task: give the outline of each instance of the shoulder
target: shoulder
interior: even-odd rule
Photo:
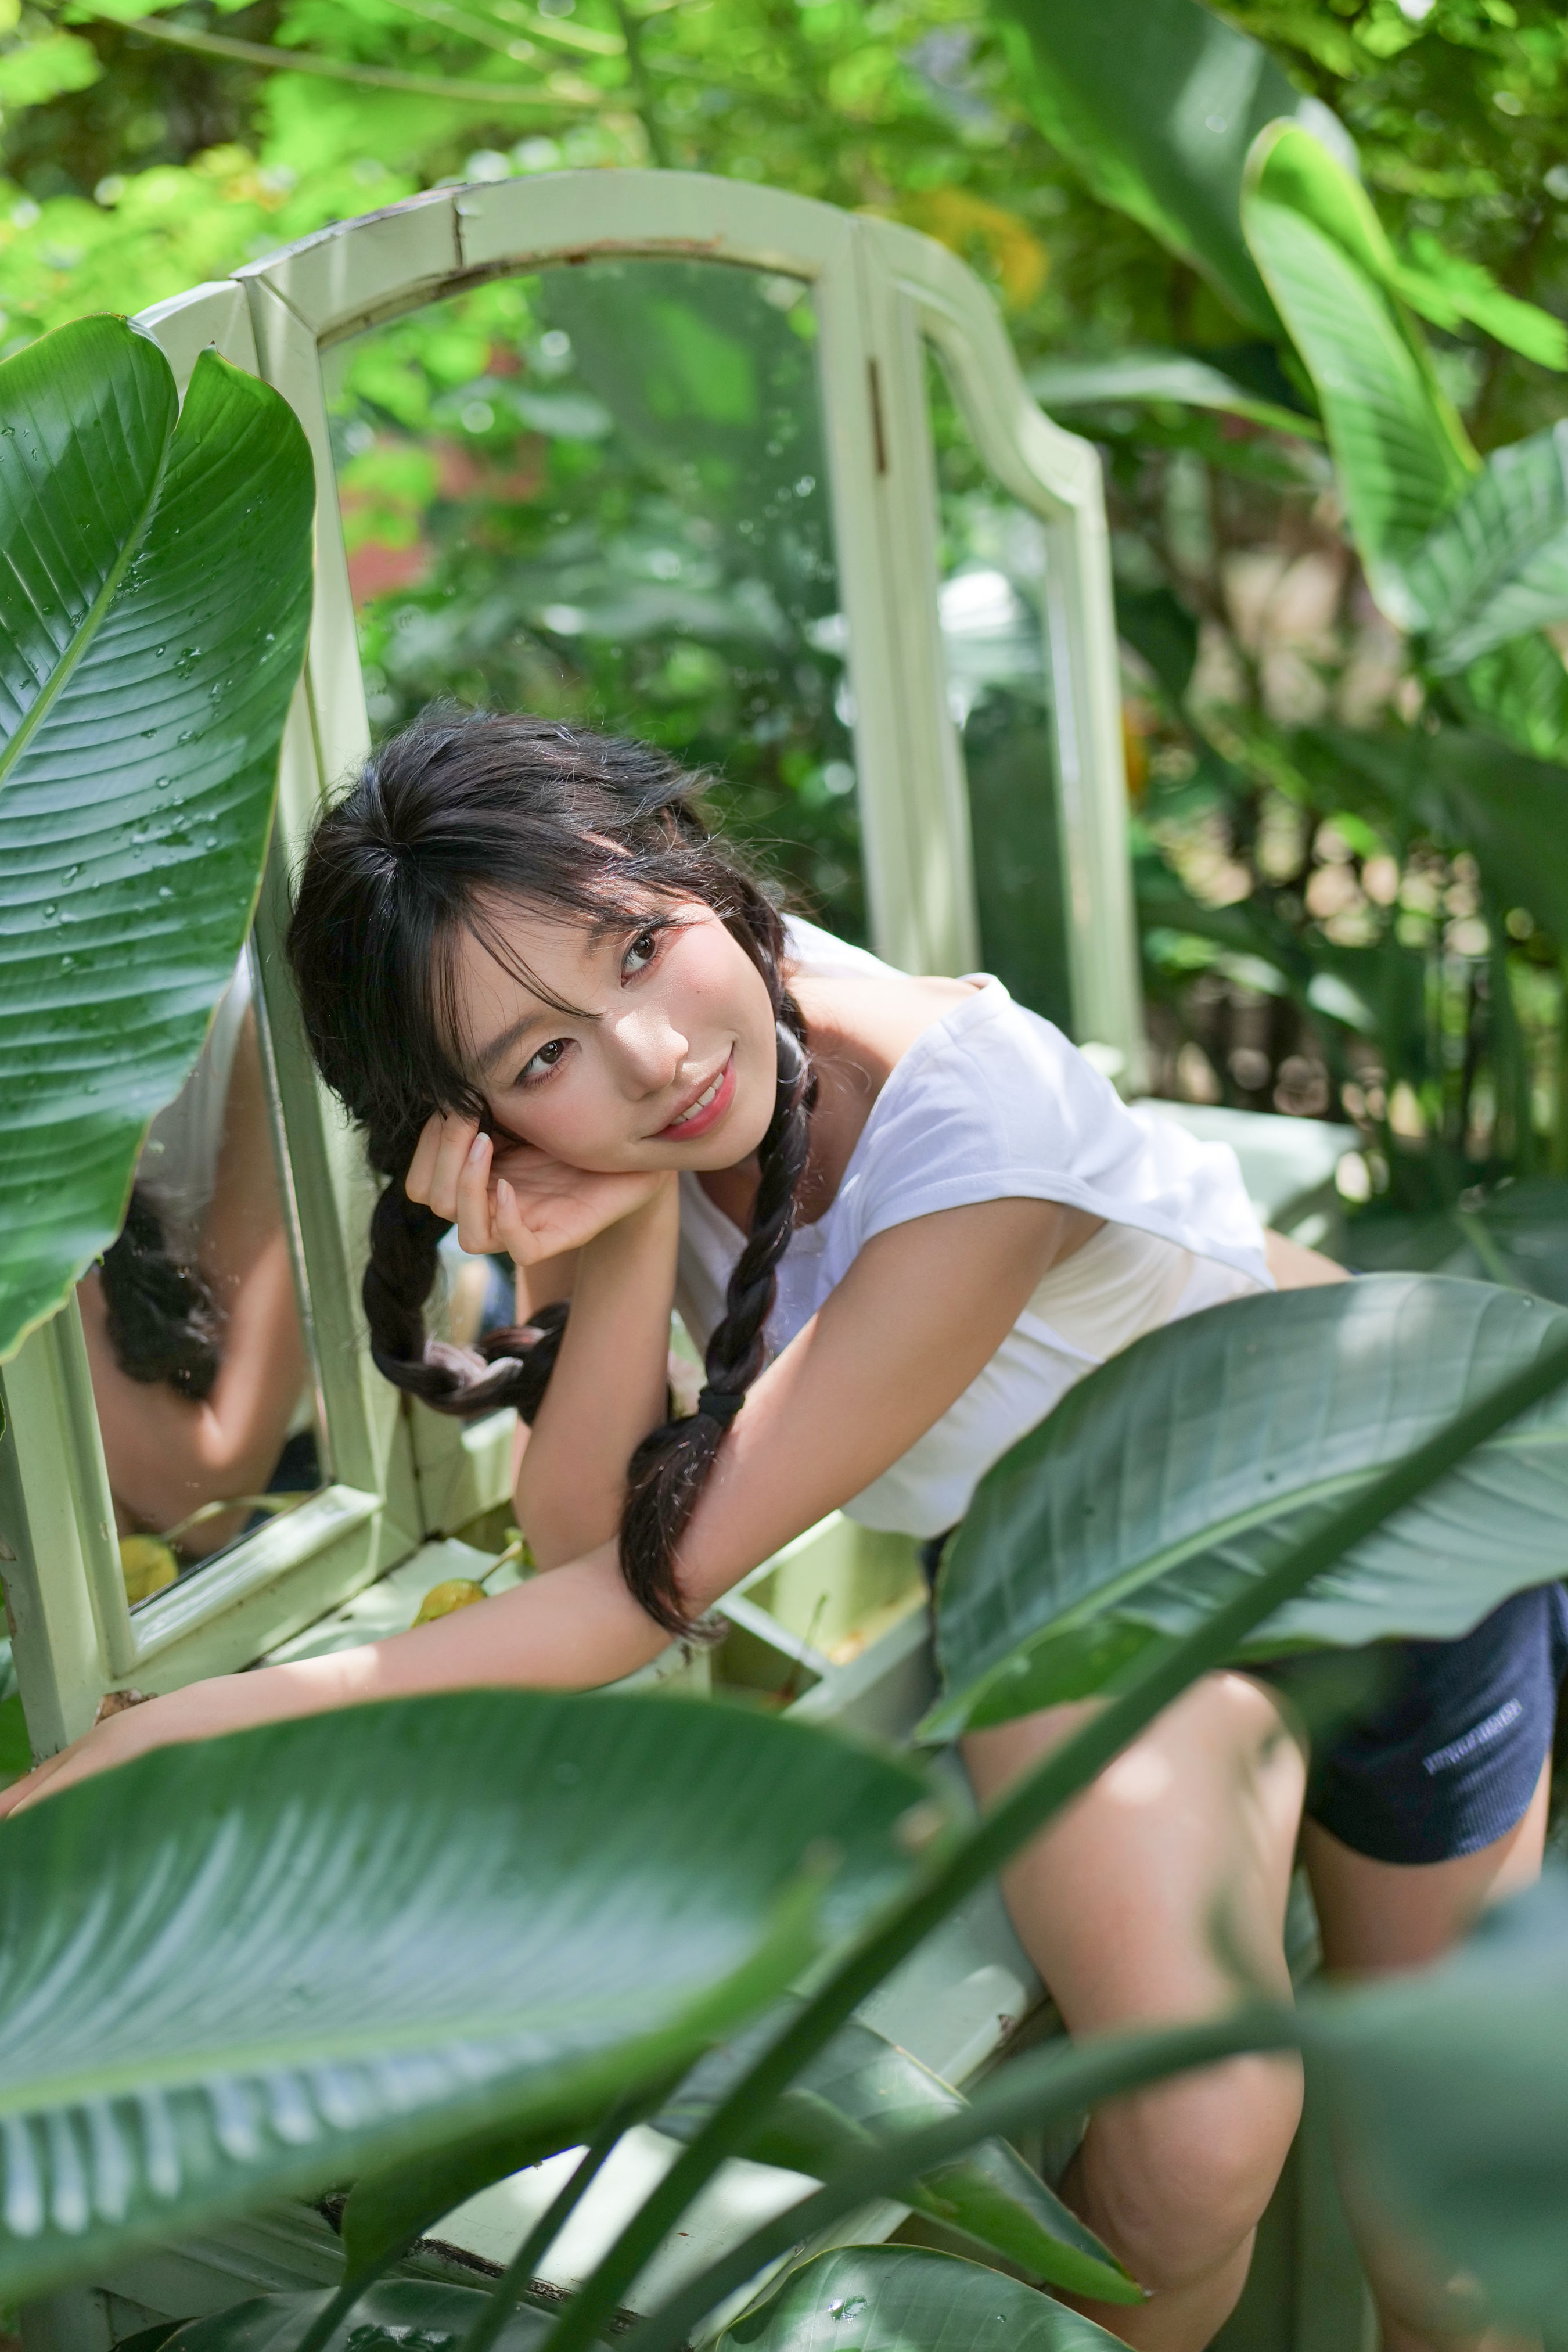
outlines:
[[[947,1208],[1000,1197],[1046,1199],[1145,1231],[1262,1276],[1261,1234],[1229,1149],[1200,1142],[1170,1123],[1128,1108],[1111,1085],[1053,1024],[1015,1003],[1000,982],[993,981],[918,1036],[888,1081],[847,1184],[858,1245],[891,1224]]]
[[[866,949],[840,940],[835,935],[798,916],[791,915],[784,918],[785,961],[792,973],[812,978],[839,976],[894,979],[904,975]]]
[[[1001,982],[987,978],[922,1025],[895,1064],[874,1108],[851,1180],[858,1177],[863,1240],[888,1221],[1013,1192],[1060,1198],[1053,1184],[1072,1167],[1085,1140],[1127,1117],[1113,1091],[1051,1024],[1015,1003]]]

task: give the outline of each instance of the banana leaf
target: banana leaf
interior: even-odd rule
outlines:
[[[488,2309],[490,2298],[480,2289],[437,2282],[392,2279],[371,2287],[327,2338],[321,2352],[456,2352]],[[290,2352],[325,2307],[330,2295],[319,2293],[277,2293],[247,2299],[205,2317],[187,2321],[164,2336],[160,2352]],[[554,2315],[521,2306],[511,2311],[496,2342],[496,2352],[537,2352],[554,2324]]]
[[[1554,645],[1540,635],[1519,637],[1470,663],[1460,675],[1445,680],[1445,690],[1469,724],[1489,730],[1537,759],[1568,762],[1568,672]]]
[[[822,2179],[882,2139],[962,2111],[963,2097],[909,2053],[858,2020],[852,2020],[811,2063],[737,2152]],[[1057,2287],[1113,2302],[1137,2303],[1142,2294],[1120,2263],[1004,2141],[987,2141],[904,2191],[915,2209],[968,2235]],[[658,2129],[682,2141],[694,2137],[723,2096],[781,2027],[777,2013],[708,2053],[654,2120]]]
[[[923,1727],[931,1739],[1099,1691],[1152,1641],[1184,1633],[1394,1461],[1568,1328],[1568,1314],[1535,1297],[1449,1277],[1388,1275],[1238,1301],[1151,1334],[1091,1374],[987,1474],[945,1559],[939,1584],[937,1643],[946,1694]],[[1554,1580],[1568,1564],[1568,1398],[1561,1390],[1489,1442],[1258,1630],[1245,1654],[1258,1658],[1300,1649],[1352,1648],[1394,1636],[1457,1638],[1515,1591]]]
[[[1086,2317],[1005,2275],[944,2253],[889,2245],[849,2247],[820,2255],[795,2269],[730,2326],[719,2339],[714,2352],[989,2352],[1002,2326],[1010,2352],[1115,2352],[1120,2341]]]
[[[1526,439],[1493,451],[1458,504],[1411,556],[1405,569],[1412,597],[1425,617],[1426,658],[1440,674],[1460,671],[1510,640],[1568,617],[1568,423],[1561,423]]]
[[[188,1074],[248,930],[270,820],[281,728],[302,655],[310,593],[312,473],[304,433],[279,394],[209,353],[201,356],[179,415],[172,373],[156,346],[116,319],[93,317],[57,330],[0,364],[0,1087],[6,1108],[6,1150],[0,1162],[0,1357],[61,1303],[73,1281],[118,1233],[144,1129]]]
[[[1309,415],[1258,394],[1199,355],[1180,351],[1136,350],[1099,360],[1052,360],[1030,371],[1029,388],[1047,411],[1066,411],[1118,403],[1169,402],[1231,414],[1268,427],[1321,440],[1321,426]]]
[[[1267,123],[1307,110],[1317,121],[1327,111],[1299,96],[1262,45],[1192,0],[1001,0],[995,12],[1021,99],[1046,135],[1100,199],[1131,216],[1203,274],[1235,315],[1255,332],[1278,340],[1280,320],[1241,233],[1239,202],[1245,160],[1254,137]]]
[[[373,1705],[156,1751],[11,1816],[0,1835],[0,2296],[12,2303],[100,2273],[121,2252],[288,2194],[308,2194],[488,2130],[563,2131],[613,2096],[666,2078],[779,1994],[812,1954],[878,1910],[908,1876],[896,1824],[927,1788],[911,1770],[805,1727],[672,1698],[487,1691]]]
[[[1386,239],[1363,190],[1322,145],[1297,124],[1279,123],[1261,133],[1248,160],[1241,212],[1247,242],[1314,383],[1357,544],[1379,604],[1401,626],[1421,626],[1426,617],[1405,577],[1405,563],[1465,493],[1479,464],[1453,406],[1439,387],[1426,342],[1387,286]]]

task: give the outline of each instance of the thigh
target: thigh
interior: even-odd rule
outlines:
[[[1072,2032],[1094,2031],[1133,2020],[1202,2014],[1236,1999],[1238,1971],[1284,1995],[1289,1991],[1282,1931],[1304,1784],[1304,1758],[1273,1695],[1244,1675],[1206,1675],[1163,1712],[1009,1867],[1003,1886],[1019,1932]],[[1094,1703],[1057,1708],[968,1737],[963,1751],[977,1795],[984,1805],[1068,1736]]]
[[[1512,1827],[1480,1849],[1436,1863],[1401,1864],[1374,1859],[1344,1843],[1321,1823],[1310,1821],[1304,1826],[1301,1846],[1321,1927],[1324,1964],[1332,1973],[1380,1972],[1419,1966],[1440,1956],[1465,1934],[1484,1907],[1531,1884],[1541,1872],[1552,1770],[1547,1759],[1524,1814]]]

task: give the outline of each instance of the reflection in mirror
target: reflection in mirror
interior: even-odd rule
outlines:
[[[128,1600],[135,1607],[319,1488],[325,1475],[307,1346],[297,1305],[290,1229],[279,1187],[268,1111],[266,1059],[247,952],[221,1000],[197,1064],[178,1097],[153,1121],[139,1160],[122,1233],[78,1287]]]
[[[373,729],[384,736],[440,695],[637,733],[721,780],[714,797],[727,831],[761,846],[816,913],[846,939],[863,940],[865,921],[844,651],[816,370],[816,318],[800,280],[715,262],[603,260],[497,281],[409,313],[325,352],[326,390]]]
[[[1066,887],[1061,846],[1045,604],[1046,540],[1040,520],[1001,489],[984,467],[935,356],[928,361],[928,392],[936,458],[941,541],[939,608],[950,709],[961,735],[969,793],[983,961],[1018,1000],[1072,1034]]]

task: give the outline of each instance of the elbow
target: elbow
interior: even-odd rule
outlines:
[[[585,1512],[580,1499],[538,1493],[520,1475],[513,1493],[514,1512],[518,1527],[525,1537],[535,1564],[541,1570],[556,1570],[618,1538],[620,1515]]]

